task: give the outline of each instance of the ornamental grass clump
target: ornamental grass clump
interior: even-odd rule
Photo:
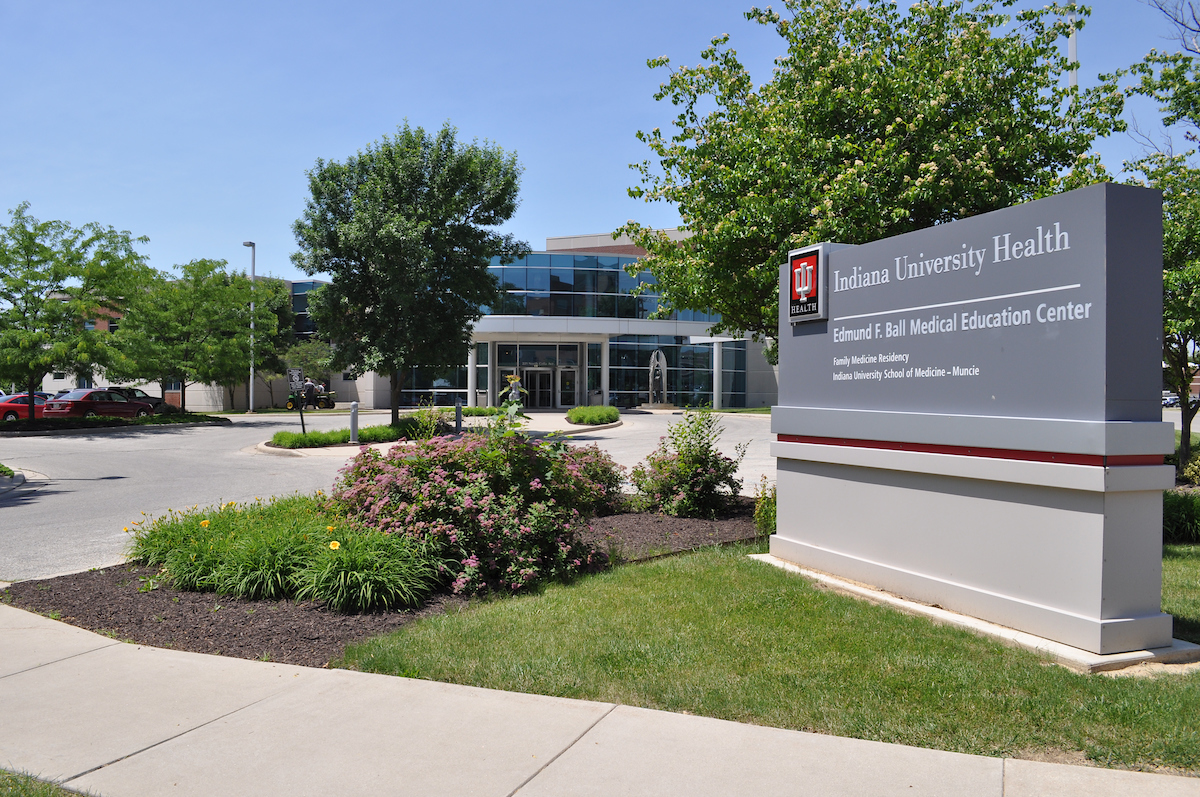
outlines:
[[[442,559],[441,578],[455,593],[474,594],[491,591],[510,593],[531,589],[545,580],[567,580],[577,574],[603,568],[607,557],[583,542],[579,534],[588,516],[612,511],[620,504],[620,467],[596,447],[572,448],[561,442],[532,441],[521,434],[504,435],[468,435],[461,439],[436,438],[384,453],[365,449],[346,467],[333,495],[338,510],[379,532],[412,538],[425,544],[430,554]]]
[[[727,510],[734,497],[739,494],[742,482],[734,476],[747,448],[745,443],[735,446],[736,458],[727,457],[718,450],[717,442],[724,429],[717,415],[707,411],[686,411],[680,421],[669,426],[667,435],[660,439],[659,447],[647,457],[645,464],[636,466],[631,473],[631,479],[638,492],[638,501],[643,507],[679,517],[713,518]]]
[[[134,523],[131,557],[159,567],[174,588],[190,591],[208,591],[249,599],[308,599],[322,602],[335,611],[375,611],[420,604],[437,586],[440,572],[435,559],[425,548],[406,539],[389,540],[337,513],[321,495],[293,496],[238,505],[233,502],[214,507],[171,510],[163,516]]]
[[[295,578],[296,598],[320,600],[335,611],[348,612],[386,611],[419,604],[436,586],[438,578],[437,567],[420,543],[406,537],[368,531],[344,536],[344,540],[330,540]]]

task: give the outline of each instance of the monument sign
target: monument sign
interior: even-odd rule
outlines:
[[[791,252],[780,278],[780,400],[771,414],[778,468],[779,524],[770,549],[775,556],[1101,654],[1171,645],[1171,617],[1161,612],[1161,490],[1173,485],[1173,468],[1161,464],[1174,445],[1173,427],[1161,422],[1161,195],[1150,189],[1104,184],[859,246],[823,244]]]

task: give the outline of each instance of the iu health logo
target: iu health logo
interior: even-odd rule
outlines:
[[[790,273],[790,287],[789,320],[795,322],[824,318],[823,291],[824,276],[820,249],[797,250],[789,253]]]

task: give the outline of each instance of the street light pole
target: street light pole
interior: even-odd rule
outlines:
[[[254,296],[256,244],[251,241],[245,241],[243,245],[251,248],[251,279],[252,293],[250,307],[251,312],[250,325],[250,372],[248,394],[248,413],[254,413],[254,384],[255,378],[254,355],[254,337],[255,323],[254,319],[255,307]]]

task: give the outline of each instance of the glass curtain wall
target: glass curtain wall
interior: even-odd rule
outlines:
[[[612,256],[535,253],[502,267],[496,257],[488,269],[497,279],[503,291],[497,308],[484,308],[486,314],[646,319],[659,308],[659,296],[651,287],[637,297],[630,294],[640,285],[654,285],[654,277],[647,271],[634,276],[625,273],[624,266],[638,262],[636,258]],[[718,318],[713,314],[690,311],[673,312],[668,320],[711,322]]]
[[[741,408],[746,406],[746,359],[747,355],[746,340],[722,342],[722,406],[729,408]]]

